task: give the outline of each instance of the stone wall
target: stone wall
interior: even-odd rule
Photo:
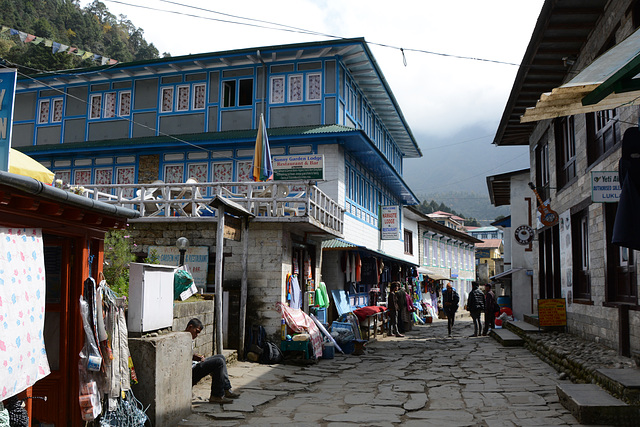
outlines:
[[[607,303],[606,290],[606,230],[604,218],[604,203],[591,203],[588,207],[589,248],[590,300],[569,303],[567,309],[567,318],[569,331],[580,336],[615,349],[619,347],[618,320],[618,308],[603,306]],[[586,116],[583,114],[574,116],[575,123],[576,163],[577,177],[558,190],[557,169],[557,150],[554,132],[554,120],[540,121],[530,139],[530,152],[532,179],[535,179],[536,164],[535,147],[548,141],[549,146],[550,194],[552,208],[561,214],[591,197],[590,171],[617,171],[621,152],[620,147],[589,166],[587,158],[587,129]],[[615,42],[619,43],[633,31],[630,0],[614,0],[608,3],[602,19],[598,23],[567,76],[568,80],[576,75],[572,71],[581,70],[591,63],[602,49],[610,40],[611,35],[615,35]],[[632,309],[629,313],[631,352],[640,353],[640,312]],[[638,107],[622,107],[617,109],[619,116],[620,138],[627,128],[638,122]],[[537,238],[534,242],[533,260],[534,270],[534,287],[537,291],[539,287],[538,267],[538,243]],[[566,281],[566,267],[561,260],[562,281]],[[639,254],[636,250],[635,255],[636,273],[639,266]]]
[[[191,414],[191,351],[191,336],[183,332],[173,332],[154,337],[136,338],[129,338],[129,348],[139,383],[132,386],[133,393],[145,408],[153,426],[163,427],[172,427]]]
[[[307,236],[305,241],[305,233],[296,229],[295,224],[278,222],[251,222],[249,227],[248,268],[247,330],[253,325],[263,325],[271,339],[280,339],[281,314],[275,309],[276,303],[286,301],[285,275],[291,272],[292,248],[295,242],[304,242],[310,248],[315,247],[316,265],[315,280],[321,280],[320,268],[322,264],[321,242],[315,238]],[[174,246],[178,237],[186,236],[193,246],[209,246],[209,271],[207,287],[213,289],[215,268],[216,222],[203,218],[198,221],[179,221],[174,219],[164,222],[154,222],[132,221],[130,227],[130,235],[136,245],[136,255],[143,257],[147,256],[149,245]],[[224,240],[224,271],[223,290],[232,292],[239,292],[242,275],[242,242]],[[236,308],[229,313],[230,332],[233,325],[233,318],[237,319],[238,313]],[[174,321],[174,327],[181,328]]]
[[[159,155],[141,155],[139,158],[138,183],[151,183],[159,179],[159,169],[160,159]]]
[[[203,329],[195,341],[194,352],[203,355],[207,357],[219,353],[214,351],[214,324],[215,320],[214,309],[214,300],[203,300],[205,301],[187,302],[174,301],[173,318],[172,331],[177,332],[184,331],[188,322],[193,318],[198,318],[203,324]]]

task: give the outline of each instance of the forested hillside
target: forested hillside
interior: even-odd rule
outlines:
[[[159,54],[155,46],[144,39],[142,29],[138,28],[124,15],[117,17],[110,13],[104,3],[96,0],[83,9],[77,0],[0,0],[0,24],[3,28],[0,38],[0,60],[7,60],[7,65],[18,64],[20,72],[27,74],[64,69],[102,65],[93,56],[86,55],[70,54],[60,51],[53,54],[52,47],[39,40],[37,44],[32,42],[24,42],[19,35],[11,33],[10,29],[52,41],[122,62],[157,58]]]

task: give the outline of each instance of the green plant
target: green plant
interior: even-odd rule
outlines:
[[[126,230],[111,230],[105,235],[104,252],[104,265],[103,272],[107,282],[113,291],[120,296],[128,296],[129,286],[129,264],[137,259],[132,252],[135,245],[130,238]]]
[[[144,258],[143,262],[149,264],[158,264],[160,263],[159,259],[159,255],[155,249],[152,249],[146,258]]]

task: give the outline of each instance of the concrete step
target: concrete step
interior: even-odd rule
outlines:
[[[539,325],[539,320],[538,315],[534,314],[523,314],[524,322],[528,323],[536,327],[540,326]]]
[[[615,395],[620,397],[631,404],[640,406],[640,369],[634,368],[604,369],[597,369],[596,374],[600,376],[598,383],[604,384],[608,390]]]
[[[600,425],[633,426],[637,426],[640,419],[640,408],[629,405],[614,397],[598,386],[594,384],[560,384],[556,386],[557,394],[561,403],[581,424]]]
[[[506,347],[524,346],[524,340],[514,333],[506,329],[502,328],[500,329],[494,329],[490,332],[490,336],[492,337],[501,344]]]
[[[538,327],[526,322],[522,321],[507,321],[503,323],[504,327],[515,333],[520,336],[527,333],[535,333],[542,332]]]

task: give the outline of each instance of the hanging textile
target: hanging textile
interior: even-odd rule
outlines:
[[[42,230],[33,228],[8,228],[0,227],[0,309],[0,317],[4,326],[0,335],[0,400],[4,400],[21,392],[49,374],[50,370],[44,344],[44,318],[46,294]]]
[[[310,255],[307,253],[305,257],[304,264],[304,270],[305,278],[308,280],[312,280],[313,278],[312,274],[311,261]]]
[[[355,256],[352,252],[350,255],[351,268],[350,271],[349,282],[355,282],[356,280],[355,268],[356,266]]]
[[[315,293],[315,297],[316,305],[322,308],[329,308],[330,303],[325,283],[324,282],[320,282],[317,287]]]
[[[304,311],[288,307],[284,304],[278,302],[275,307],[280,311],[288,326],[295,332],[305,332],[309,334],[314,354],[317,358],[322,356],[322,338],[319,329],[315,323]]]
[[[294,309],[300,309],[302,305],[302,299],[301,290],[299,285],[298,278],[294,275],[290,275],[288,287],[289,286],[291,290],[291,294],[290,307]]]
[[[293,269],[293,274],[299,274],[299,269],[297,257],[294,256],[293,261],[293,266],[292,271]]]
[[[361,258],[359,253],[356,253],[355,260],[356,260],[355,265],[355,281],[357,282],[361,282],[361,277],[362,263]]]

